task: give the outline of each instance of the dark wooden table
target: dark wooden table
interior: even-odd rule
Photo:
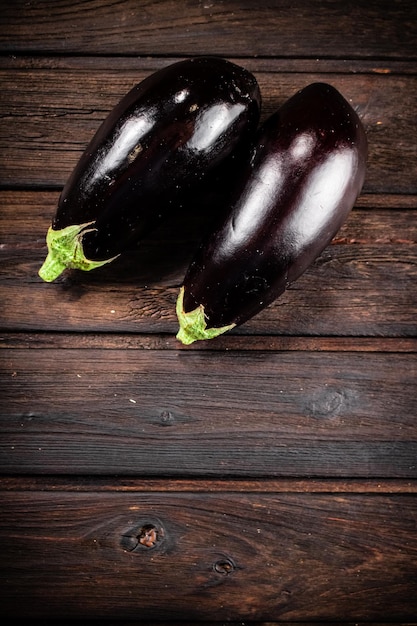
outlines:
[[[174,1],[92,0],[82,2],[2,0],[0,10],[0,91],[1,356],[0,611],[2,616],[62,624],[71,619],[82,620],[197,623],[336,622],[417,622],[417,341],[417,5],[414,0],[398,1]],[[157,69],[185,56],[219,54],[253,70],[261,86],[264,118],[299,88],[317,80],[333,83],[352,104],[366,127],[370,146],[367,182],[347,223],[317,261],[285,295],[247,324],[213,341],[185,348],[176,341],[175,301],[188,261],[206,225],[197,209],[188,221],[170,220],[146,239],[139,251],[92,273],[70,272],[51,285],[36,275],[45,255],[45,237],[62,186],[99,123],[130,87]]]

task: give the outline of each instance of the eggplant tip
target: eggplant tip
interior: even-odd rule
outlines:
[[[81,238],[88,231],[94,230],[91,226],[93,222],[79,225],[71,225],[60,230],[54,230],[51,226],[48,230],[46,240],[48,250],[48,254],[45,261],[39,271],[39,275],[45,282],[53,282],[66,268],[88,271],[101,266],[114,260],[116,257],[102,261],[92,261],[86,258],[83,251]]]
[[[176,311],[180,327],[176,337],[180,341],[185,345],[189,345],[198,340],[205,340],[214,338],[234,328],[237,324],[232,324],[217,328],[207,328],[206,317],[204,311],[204,306],[200,305],[192,311],[186,313],[183,306],[184,294],[184,286],[182,286],[179,293],[176,306]]]

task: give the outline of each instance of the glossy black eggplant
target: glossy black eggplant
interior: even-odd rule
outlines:
[[[177,338],[185,344],[201,339],[209,339],[245,322],[271,303],[308,268],[329,243],[345,220],[363,186],[366,171],[367,141],[364,129],[356,112],[335,88],[325,83],[314,83],[299,91],[261,126],[247,168],[242,172],[230,210],[199,249],[186,274],[177,302],[177,311],[180,327]]]
[[[44,280],[52,281],[67,267],[89,270],[109,262],[152,229],[169,213],[177,197],[187,189],[193,189],[210,171],[243,147],[256,130],[260,112],[260,93],[255,77],[242,67],[220,58],[198,57],[173,64],[153,74],[133,88],[110,113],[89,144],[62,191],[53,223],[47,234],[48,256],[39,273]]]

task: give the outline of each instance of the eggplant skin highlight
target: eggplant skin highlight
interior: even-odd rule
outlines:
[[[246,169],[239,178],[230,209],[198,250],[188,269],[177,300],[177,314],[180,326],[177,338],[184,344],[215,337],[250,319],[280,296],[314,261],[330,242],[346,219],[362,188],[366,174],[367,140],[362,123],[353,108],[333,86],[325,83],[313,83],[293,95],[260,128]]]
[[[113,109],[93,137],[65,185],[59,199],[55,217],[47,234],[48,255],[38,274],[47,282],[53,281],[67,268],[90,270],[110,262],[143,237],[174,209],[176,198],[186,190],[195,189],[208,173],[248,145],[257,129],[260,113],[260,93],[256,79],[249,71],[225,59],[212,57],[197,57],[172,64],[156,72],[134,87]]]

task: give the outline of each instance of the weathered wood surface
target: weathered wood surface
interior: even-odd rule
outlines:
[[[172,0],[138,2],[134,0],[95,0],[71,3],[66,0],[42,0],[28,3],[24,0],[2,0],[1,7],[2,26],[0,40],[0,49],[9,52],[49,52],[67,54],[184,55],[191,55],[212,53],[224,55],[290,57],[388,58],[416,58],[417,18],[416,3],[412,0],[393,2],[389,0],[355,0],[347,4],[342,0],[327,0],[317,3],[306,0],[247,0],[240,2],[233,0],[218,2],[211,0],[184,2]]]
[[[114,607],[118,606],[118,618],[137,618],[138,610],[143,618],[168,618],[227,620],[239,615],[244,620],[337,620],[342,615],[345,620],[383,620],[388,613],[393,620],[413,620],[417,610],[416,578],[409,574],[417,569],[417,513],[414,496],[402,494],[348,495],[280,493],[259,494],[241,493],[70,492],[58,491],[3,492],[0,531],[3,544],[1,566],[3,581],[0,590],[3,612],[31,618],[47,615],[83,618],[114,617]],[[24,555],[24,568],[16,560],[16,554]]]
[[[3,352],[2,403],[0,471],[13,474],[109,474],[160,476],[266,476],[417,477],[417,398],[415,392],[417,365],[415,354],[280,352],[212,352],[163,350],[57,349],[38,350],[18,349]]]
[[[230,334],[313,335],[379,336],[416,337],[416,294],[415,289],[416,259],[415,248],[390,246],[376,249],[358,246],[354,248],[330,248],[286,294],[248,323]],[[3,269],[14,277],[1,285],[3,328],[10,330],[43,330],[169,333],[174,336],[179,327],[175,315],[175,302],[186,265],[185,259],[172,276],[168,266],[160,268],[166,275],[156,284],[150,284],[148,280],[152,265],[135,280],[132,276],[123,283],[118,282],[117,275],[124,276],[120,262],[94,276],[72,276],[51,286],[40,283],[37,273],[43,259],[42,252],[35,255],[21,255],[17,264],[14,258],[3,255]],[[140,269],[144,268],[141,257],[137,263]],[[210,346],[225,344],[213,340]]]
[[[30,59],[25,66],[21,61],[3,60],[0,71],[2,94],[0,101],[0,114],[3,122],[0,128],[0,185],[62,186],[89,140],[109,111],[131,87],[157,68],[138,61],[134,70],[129,63],[125,68],[119,59],[113,70],[109,62],[103,69],[101,60],[96,68],[90,61],[86,66],[82,58],[68,68],[43,66],[32,68]],[[330,82],[344,94],[358,112],[367,130],[369,141],[368,169],[364,192],[417,194],[417,160],[415,146],[417,131],[415,104],[417,97],[417,64],[413,65],[413,75],[381,67],[382,73],[358,66],[354,73],[344,73],[342,63],[337,72],[322,65],[322,71],[299,71],[287,72],[270,61],[266,67],[262,60],[259,70],[253,61],[250,67],[258,80],[263,96],[263,116],[267,116],[299,89],[314,81]]]
[[[287,0],[210,1],[4,0],[0,8],[0,331],[0,615],[11,622],[71,623],[146,624],[276,624],[412,624],[417,616],[417,117],[417,4],[412,0],[363,2]],[[155,70],[186,56],[215,53],[240,63],[255,73],[262,91],[264,118],[300,87],[321,79],[338,87],[362,117],[369,139],[369,166],[364,190],[344,227],[316,263],[282,298],[244,326],[211,342],[184,348],[176,340],[175,300],[186,266],[224,192],[209,185],[193,207],[187,207],[148,237],[139,248],[107,267],[90,273],[68,272],[54,284],[44,284],[36,274],[45,256],[45,236],[62,186],[97,126],[129,88]]]
[[[46,253],[45,236],[58,196],[56,192],[2,191],[0,195],[0,231],[2,235],[0,282],[2,328],[9,330],[43,330],[105,332],[161,332],[175,335],[177,328],[175,302],[182,279],[193,251],[208,225],[200,216],[183,212],[179,218],[171,219],[144,241],[139,251],[130,253],[108,266],[90,273],[70,272],[62,279],[53,284],[43,284],[37,273]],[[313,266],[274,304],[232,334],[367,336],[416,337],[417,292],[415,288],[417,268],[417,228],[413,208],[417,203],[415,196],[388,196],[375,208],[366,194],[339,234]],[[222,345],[223,339],[213,341],[213,345]]]

